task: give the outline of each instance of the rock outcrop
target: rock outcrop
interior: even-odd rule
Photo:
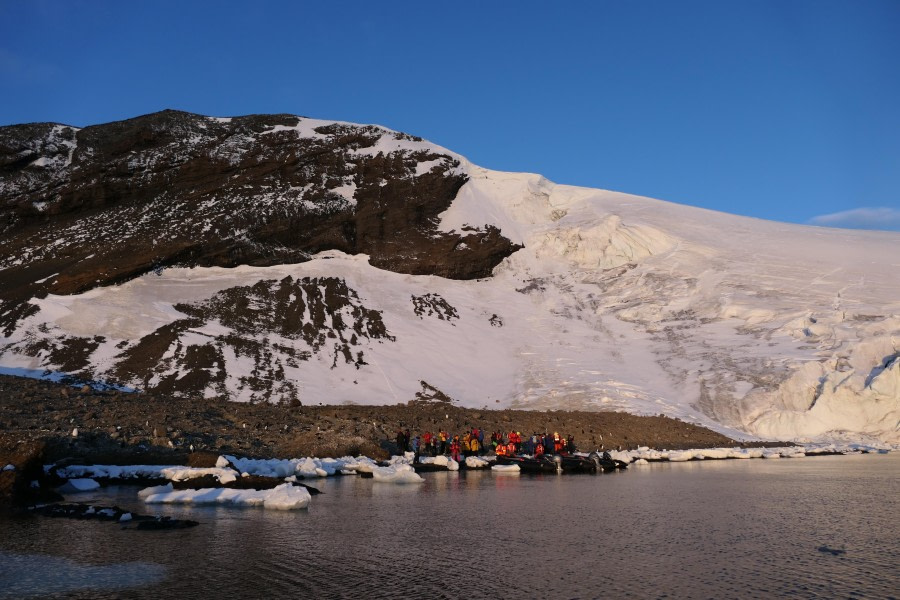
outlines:
[[[317,121],[284,114],[218,119],[170,110],[128,120],[80,129],[58,124],[32,124],[0,128],[0,263],[4,284],[0,289],[0,326],[7,334],[35,308],[27,301],[48,294],[72,294],[118,283],[171,266],[261,266],[301,262],[323,249],[370,256],[371,265],[394,272],[469,279],[489,276],[494,266],[518,248],[492,226],[451,233],[437,231],[437,216],[448,207],[467,178],[455,156],[414,137],[376,127]]]

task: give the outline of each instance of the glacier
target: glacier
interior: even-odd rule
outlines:
[[[389,337],[354,337],[364,359],[346,362],[277,331],[239,333],[265,348],[266,361],[297,386],[304,404],[391,404],[411,401],[426,382],[463,406],[488,409],[605,410],[678,417],[741,439],[875,441],[900,445],[900,233],[844,230],[763,221],[611,191],[555,184],[537,174],[493,172],[433,144],[385,138],[392,150],[406,145],[453,157],[468,180],[439,219],[438,230],[449,233],[492,227],[521,247],[495,267],[491,277],[465,280],[390,272],[371,265],[367,255],[323,250],[302,263],[262,266],[168,268],[124,282],[71,295],[49,295],[31,300],[36,309],[0,346],[0,367],[54,371],[46,353],[25,353],[22,345],[42,339],[78,336],[99,340],[90,357],[93,377],[137,388],[183,375],[187,350],[236,335],[232,324],[215,315],[178,331],[150,379],[124,378],[115,365],[136,341],[186,318],[185,306],[205,303],[230,289],[250,287],[265,282],[343,280],[365,309],[377,311]],[[248,378],[259,377],[260,361],[230,346],[205,370],[219,374],[200,394],[245,401],[258,400]],[[354,187],[344,185],[338,193],[351,203]],[[341,312],[345,321],[357,307],[351,303]],[[309,359],[291,360],[299,350]],[[461,243],[452,252],[470,251]]]

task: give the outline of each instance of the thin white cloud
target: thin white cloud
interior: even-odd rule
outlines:
[[[881,207],[866,207],[817,216],[810,219],[808,223],[814,225],[843,228],[900,231],[900,209]]]

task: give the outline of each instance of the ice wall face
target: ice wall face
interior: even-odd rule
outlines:
[[[174,112],[83,130],[51,125],[0,131],[0,153],[7,152],[0,182],[8,226],[0,236],[0,317],[6,333],[0,341],[0,367],[63,373],[168,393],[250,400],[380,404],[410,401],[427,385],[465,406],[499,408],[618,410],[691,419],[729,434],[791,439],[832,437],[877,439],[900,444],[900,234],[822,229],[765,222],[622,194],[553,184],[537,175],[489,172],[438,146],[388,130],[281,115],[222,120]]]

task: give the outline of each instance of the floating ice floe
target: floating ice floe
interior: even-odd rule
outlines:
[[[219,505],[249,507],[261,507],[269,509],[288,510],[304,509],[308,507],[311,497],[310,493],[303,487],[296,487],[287,482],[272,489],[266,490],[246,490],[222,488],[208,488],[197,490],[177,490],[151,494],[144,496],[144,502],[150,504],[181,504],[204,505]]]
[[[215,468],[201,468],[181,467],[179,468],[167,468],[160,471],[162,477],[171,481],[186,481],[192,479],[211,475],[215,477],[221,484],[225,484],[236,481],[238,474],[234,469],[214,467]]]
[[[459,471],[459,463],[448,456],[441,455],[443,456],[429,457],[420,457],[419,464],[432,464],[438,466],[444,466],[450,471]]]
[[[174,490],[172,483],[168,483],[161,486],[154,486],[142,489],[138,493],[139,498],[143,499],[149,496],[156,494],[161,494],[171,492]]]
[[[63,477],[71,479],[87,477],[92,478],[125,479],[166,479],[174,481],[183,481],[195,478],[211,475],[215,477],[223,484],[236,480],[238,474],[232,468],[201,468],[172,465],[135,465],[127,466],[105,465],[71,465],[57,470],[57,474]]]
[[[503,473],[519,473],[520,469],[519,465],[515,464],[511,464],[509,465],[493,465],[491,468],[492,472]]]
[[[375,467],[372,469],[373,479],[378,482],[389,483],[420,483],[424,482],[424,478],[417,474],[411,466],[406,464],[396,464],[398,465],[383,467]]]
[[[169,469],[185,469],[186,467],[178,465],[130,465],[126,466],[108,465],[71,465],[57,469],[57,475],[68,479],[83,477],[118,479],[163,479],[162,471]],[[45,467],[48,471],[53,468],[53,464]]]
[[[76,478],[74,479],[70,479],[56,490],[64,494],[87,492],[95,490],[99,488],[100,484],[94,480],[89,478]]]
[[[481,469],[485,468],[489,465],[489,461],[479,457],[474,456],[470,456],[465,458],[465,463],[468,468],[475,469]]]
[[[860,447],[855,445],[840,446],[833,444],[826,445],[812,445],[771,448],[719,448],[680,450],[675,451],[657,450],[644,447],[629,451],[611,451],[610,455],[614,459],[629,463],[644,460],[648,462],[657,462],[661,461],[676,462],[707,460],[769,458],[799,458],[824,454],[850,454],[859,449],[866,452],[885,452],[889,450],[871,446]]]
[[[345,471],[356,472],[367,472],[371,467],[376,465],[375,461],[366,457],[320,458],[309,457],[305,458],[283,459],[259,459],[239,458],[229,455],[222,455],[217,462],[217,467],[225,467],[229,465],[241,472],[251,475],[282,478],[293,476],[300,478],[314,478],[331,476]]]

